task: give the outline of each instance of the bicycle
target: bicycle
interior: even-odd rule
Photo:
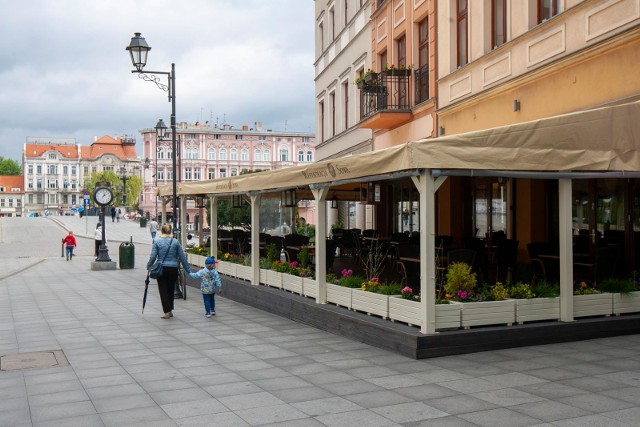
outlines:
[[[187,274],[183,267],[180,264],[178,267],[177,287],[176,291],[179,291],[183,300],[187,300]],[[179,297],[178,292],[174,294]]]

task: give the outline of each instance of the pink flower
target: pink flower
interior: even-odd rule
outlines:
[[[343,277],[351,276],[353,273],[351,269],[347,270],[348,269],[343,269],[341,273]]]
[[[413,292],[411,288],[407,286],[406,286],[400,291],[403,293],[407,293],[412,294]]]
[[[374,282],[378,282],[379,280],[379,278],[375,277],[371,278],[371,281]]]
[[[461,299],[463,300],[467,298],[468,297],[468,293],[466,291],[460,290],[457,292],[457,296]]]
[[[296,261],[294,261],[290,263],[290,267],[295,268],[298,266],[298,262]]]

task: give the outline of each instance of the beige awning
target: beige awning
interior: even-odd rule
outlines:
[[[391,148],[299,166],[207,181],[179,184],[177,193],[181,195],[210,194],[222,194],[273,191],[289,188],[306,187],[311,184],[326,184],[419,169],[499,170],[512,171],[557,172],[640,172],[640,101],[626,104],[579,112],[491,129],[410,142]],[[172,195],[172,185],[158,187],[158,195],[165,196]]]

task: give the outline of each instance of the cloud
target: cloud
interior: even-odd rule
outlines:
[[[19,160],[26,136],[72,137],[84,145],[91,144],[94,136],[127,134],[139,137],[139,130],[153,126],[161,116],[168,122],[171,108],[166,93],[131,73],[131,63],[125,48],[135,32],[141,32],[152,48],[146,69],[169,72],[172,62],[176,64],[177,121],[225,121],[237,127],[259,121],[268,129],[297,131],[312,131],[314,122],[313,51],[314,47],[313,2],[298,0],[183,0],[179,2],[167,0],[114,0],[110,1],[88,0],[33,0],[28,2],[8,2],[0,19],[0,78],[4,85],[0,93],[0,155]]]

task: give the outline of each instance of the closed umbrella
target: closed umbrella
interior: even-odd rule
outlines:
[[[144,310],[146,303],[148,291],[148,289],[150,281],[149,273],[148,272],[145,281],[145,286],[143,298],[142,307],[142,313],[144,313]]]

